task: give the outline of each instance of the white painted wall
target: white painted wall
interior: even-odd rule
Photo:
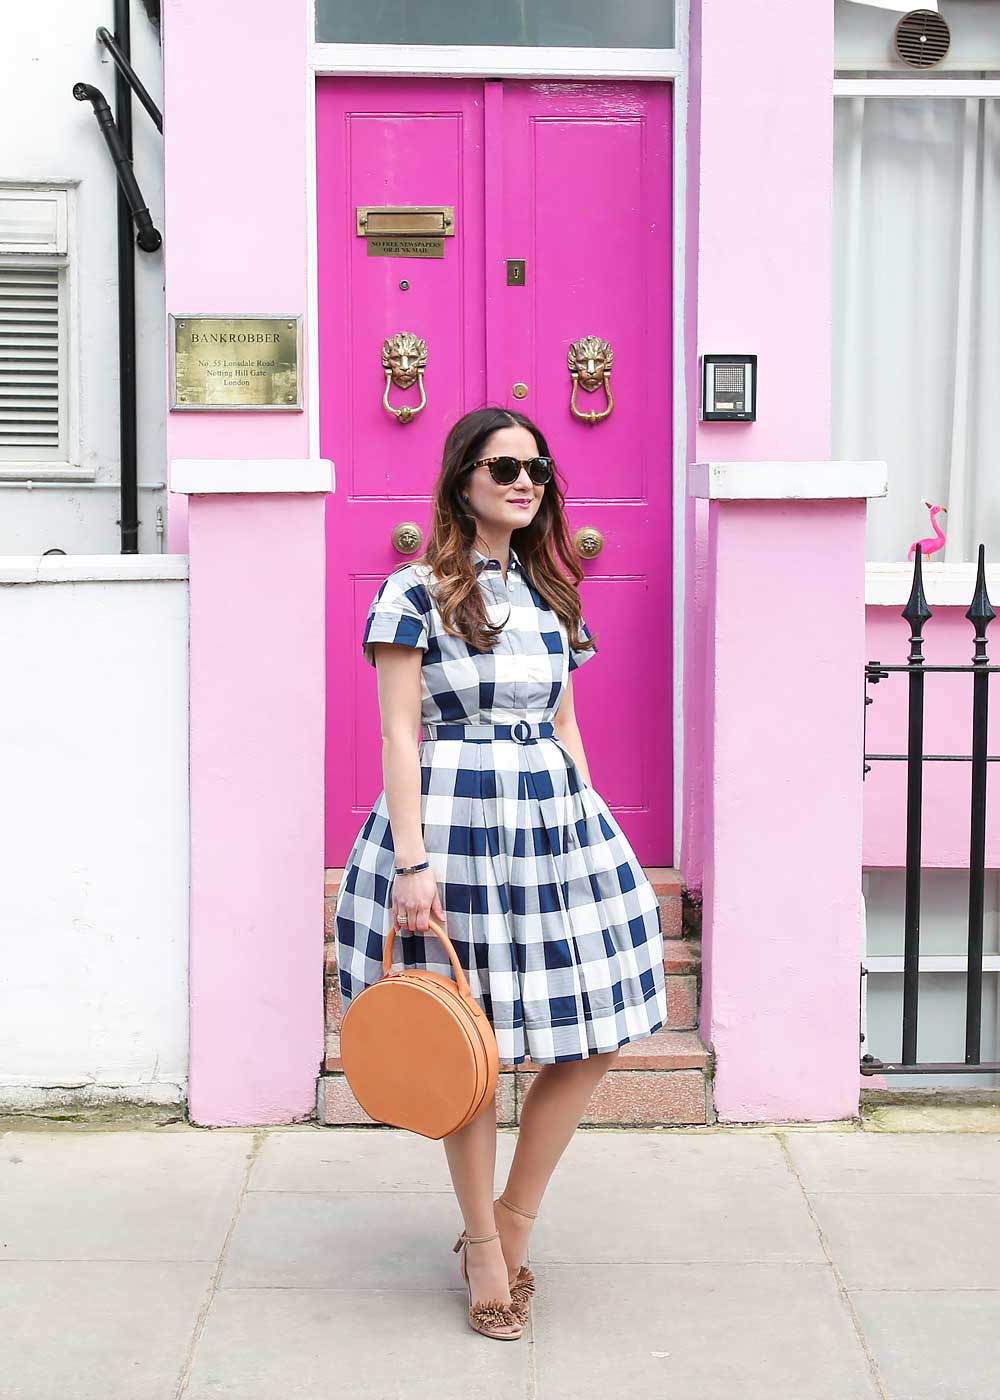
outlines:
[[[186,1098],[188,1027],[188,629],[187,556],[0,557],[0,654],[4,663],[0,698],[0,1048],[0,1109],[111,1100],[170,1103]]]
[[[0,555],[44,552],[55,547],[72,554],[120,552],[116,180],[111,159],[89,103],[80,103],[71,95],[74,82],[85,81],[101,89],[114,112],[114,66],[94,32],[100,24],[114,32],[112,0],[47,0],[43,3],[4,6],[0,95],[0,180],[6,184],[36,181],[76,182],[71,190],[70,379],[78,416],[79,463],[95,470],[94,483],[40,484],[0,482]],[[152,553],[164,550],[167,492],[156,484],[165,481],[165,330],[163,253],[148,254],[136,248],[136,287],[140,552]],[[140,104],[133,98],[133,169],[156,228],[166,237],[163,218],[163,139]],[[132,64],[157,105],[163,108],[159,32],[140,0],[131,0]]]

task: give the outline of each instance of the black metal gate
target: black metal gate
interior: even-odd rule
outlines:
[[[996,615],[986,589],[984,545],[979,544],[977,576],[971,604],[965,614],[975,629],[973,661],[964,665],[928,665],[922,657],[922,628],[933,615],[924,594],[920,548],[916,549],[911,595],[902,613],[911,630],[907,663],[887,666],[873,660],[865,666],[865,685],[875,686],[894,671],[908,674],[908,740],[906,754],[865,753],[864,775],[873,762],[905,762],[907,766],[902,1061],[887,1063],[867,1053],[861,1057],[861,1074],[990,1073],[1000,1072],[1000,1061],[981,1062],[984,896],[987,777],[988,765],[999,758],[987,754],[989,678],[1000,666],[988,663],[986,630]],[[971,793],[965,1062],[920,1062],[916,1061],[919,973],[922,795],[923,765],[930,762],[972,763]],[[971,672],[972,694],[972,754],[926,754],[924,750],[924,682],[929,673]],[[865,714],[874,698],[865,692]]]

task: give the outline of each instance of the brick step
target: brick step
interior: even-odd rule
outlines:
[[[603,1078],[580,1122],[589,1126],[610,1125],[635,1127],[696,1125],[712,1121],[709,1077],[712,1057],[695,1030],[682,1031],[666,1029],[623,1046],[618,1060]],[[335,1038],[327,1058],[328,1071],[320,1076],[317,1105],[319,1122],[327,1126],[343,1126],[374,1123],[356,1101],[343,1073],[339,1056],[339,1038]],[[497,1091],[498,1122],[505,1126],[517,1125],[520,1106],[538,1066],[529,1062],[501,1068]]]

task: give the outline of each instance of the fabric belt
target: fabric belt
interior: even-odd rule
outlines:
[[[487,742],[498,739],[510,739],[522,744],[528,743],[538,738],[553,737],[555,733],[553,721],[531,723],[523,720],[510,724],[434,723],[424,722],[425,738],[430,739],[456,739]]]

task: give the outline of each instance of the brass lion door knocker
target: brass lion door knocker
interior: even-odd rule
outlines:
[[[573,384],[570,405],[574,417],[593,425],[609,417],[614,407],[610,378],[614,354],[611,344],[596,336],[584,336],[569,347],[567,361]],[[578,387],[589,393],[593,393],[603,385],[608,406],[602,411],[583,412],[577,406]]]
[[[410,333],[399,333],[386,340],[382,348],[382,363],[385,373],[384,408],[402,424],[407,424],[425,408],[427,401],[423,380],[427,357],[427,346],[424,340]],[[417,382],[420,390],[420,403],[415,407],[403,406],[395,409],[389,402],[390,387],[394,384],[404,391]]]

